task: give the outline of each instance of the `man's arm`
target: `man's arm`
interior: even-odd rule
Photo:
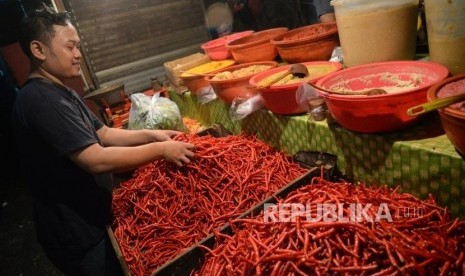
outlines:
[[[335,17],[334,9],[331,5],[329,0],[314,0],[313,3],[315,10],[320,22],[323,23],[334,21],[336,20]]]
[[[102,142],[104,146],[130,146],[143,145],[149,143],[156,142],[169,141],[174,136],[180,134],[180,132],[171,130],[151,130],[147,129],[139,130],[131,130],[114,128],[110,128],[106,126],[102,126],[97,132],[97,134]]]
[[[166,141],[164,142],[152,143],[131,147],[113,146],[107,147],[103,147],[97,143],[91,145],[77,151],[69,155],[70,160],[91,174],[97,174],[109,172],[121,172],[136,168],[156,160],[163,159],[174,163],[179,166],[190,163],[190,158],[194,157],[194,153],[191,151],[195,148],[193,144],[176,141]]]
[[[319,19],[321,23],[332,22],[336,20],[335,15],[335,13],[333,12],[329,13],[326,13],[319,16]]]

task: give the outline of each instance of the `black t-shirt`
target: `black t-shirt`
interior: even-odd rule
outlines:
[[[104,174],[96,176],[90,174],[69,160],[68,155],[73,152],[82,148],[99,142],[96,131],[104,125],[93,113],[88,110],[83,102],[75,92],[65,87],[44,79],[35,78],[28,81],[17,96],[12,116],[21,165],[21,171],[31,188],[34,200],[34,219],[38,239],[44,248],[54,249],[65,248],[84,249],[93,245],[100,240],[105,232],[105,227],[111,219],[111,200],[112,178],[111,174]]]

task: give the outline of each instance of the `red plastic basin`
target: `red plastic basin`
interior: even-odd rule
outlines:
[[[271,43],[275,45],[281,58],[288,63],[295,63],[313,61],[324,61],[329,60],[335,47],[339,45],[339,40],[337,26],[335,22],[329,22],[325,23],[322,23],[310,25],[291,30],[272,39]]]
[[[303,113],[307,111],[308,107],[300,105],[296,100],[296,92],[301,83],[286,84],[282,85],[278,84],[278,83],[265,88],[258,88],[259,93],[262,97],[266,108],[272,112],[277,114],[288,115]],[[338,62],[320,61],[316,61],[314,62],[305,62],[302,64],[306,65],[310,72],[310,77],[307,81],[314,83],[321,78],[328,74],[336,71],[342,69],[342,65]],[[290,64],[265,71],[254,76],[249,81],[250,85],[257,87],[259,87],[261,82],[267,78],[273,78],[272,75],[278,75],[289,69]],[[313,74],[311,73],[317,71],[321,72]]]
[[[235,98],[240,98],[247,99],[257,94],[258,93],[257,89],[249,84],[249,79],[256,74],[252,74],[246,76],[222,80],[213,80],[213,76],[205,77],[205,78],[210,84],[218,97],[222,100],[228,104],[231,104]],[[237,65],[222,69],[216,73],[227,71],[233,72],[234,71],[246,68],[251,66],[262,65],[270,66],[269,70],[276,67],[278,63],[274,61],[263,61],[259,62],[246,63]]]
[[[274,38],[274,37],[287,31],[289,28],[281,27],[259,31],[245,37],[239,38],[229,42],[226,47],[229,49],[234,59],[238,63],[246,63],[260,61],[271,61],[275,59],[278,54],[277,50],[275,46],[271,44],[270,40]]]
[[[395,131],[409,126],[419,118],[407,116],[407,108],[427,102],[426,95],[428,88],[444,79],[449,75],[446,67],[438,63],[422,61],[391,61],[387,62],[372,63],[353,67],[333,73],[324,77],[317,82],[317,86],[331,90],[360,91],[378,88],[386,90],[389,94],[367,96],[363,95],[341,95],[332,93],[320,92],[325,99],[327,105],[335,120],[342,126],[352,131],[366,133],[374,133]],[[400,90],[395,92],[389,90]]]

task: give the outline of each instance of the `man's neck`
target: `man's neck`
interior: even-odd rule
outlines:
[[[58,78],[51,74],[39,67],[39,68],[33,71],[29,76],[29,78],[44,78],[49,80],[55,83],[65,86],[64,82]]]

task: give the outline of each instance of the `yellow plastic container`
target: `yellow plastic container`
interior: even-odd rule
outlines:
[[[425,12],[427,28],[429,50],[431,59],[446,66],[452,75],[456,75],[465,73],[465,0],[425,0]]]
[[[331,3],[334,8],[342,52],[344,66],[348,67],[375,62],[401,60],[414,60],[415,54],[418,14],[418,0],[333,0]]]

